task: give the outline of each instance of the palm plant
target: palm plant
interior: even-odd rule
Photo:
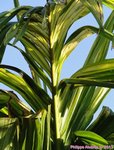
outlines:
[[[108,107],[104,107],[98,118],[92,123],[91,122],[94,114],[107,94],[109,93],[110,89],[114,87],[114,80],[113,76],[114,72],[114,59],[106,59],[106,57],[111,40],[113,47],[114,35],[113,37],[114,16],[114,12],[112,12],[103,26],[103,11],[102,7],[104,4],[113,9],[114,9],[113,0],[86,0],[88,1],[80,0],[58,0],[48,1],[44,7],[19,6],[19,0],[14,0],[15,8],[9,11],[0,13],[0,82],[10,87],[13,91],[0,90],[0,146],[1,150],[40,150],[45,149],[49,150],[54,149],[61,150],[62,148],[66,150],[70,148],[71,145],[80,145],[101,146],[114,144],[114,114]],[[97,37],[82,68],[74,73],[70,78],[60,81],[60,76],[63,64],[79,43],[85,38],[93,34],[96,33]],[[20,69],[12,66],[2,64],[2,60],[7,45],[14,47],[20,52],[28,64],[32,75],[29,75]],[[83,19],[88,13],[92,13],[98,23],[99,28],[91,26],[83,26],[75,31],[67,38],[69,29],[72,25],[75,22],[79,19]],[[15,91],[21,95],[28,105],[18,98]],[[25,49],[23,49],[16,45],[19,40]],[[17,16],[17,21],[12,22],[12,18]]]

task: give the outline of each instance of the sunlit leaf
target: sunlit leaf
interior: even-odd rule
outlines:
[[[114,0],[103,0],[103,3],[107,6],[113,9],[114,11]]]
[[[44,89],[42,89],[36,85],[32,79],[25,73],[19,69],[17,68],[5,65],[6,66],[2,65],[0,66],[1,70],[0,68],[0,81],[5,84],[17,91],[24,97],[29,104],[34,110],[38,110],[41,107],[47,107],[46,103],[50,104],[51,100],[47,94],[42,90]],[[5,68],[13,70],[19,73],[22,77],[16,75],[11,73],[8,71],[4,69],[1,68],[4,68]],[[42,101],[43,99],[42,104],[38,102],[42,99]],[[42,93],[45,96],[43,97],[42,98]],[[37,91],[35,94],[36,89]],[[45,103],[43,102],[44,100],[45,102]],[[14,81],[16,82],[13,82]]]
[[[18,150],[19,148],[18,139],[19,141],[17,134],[17,128],[19,124],[18,119],[12,118],[0,118],[0,138],[1,136],[0,141],[0,146],[1,150],[6,149],[13,149],[11,148],[16,147],[17,149]]]
[[[84,1],[86,0],[81,0],[82,3],[86,5],[84,6],[88,6],[87,7],[91,12],[93,14],[97,21],[100,26],[101,28],[103,24],[103,14],[102,5],[102,1],[100,0],[96,0],[90,1],[92,0],[88,0]]]
[[[111,89],[103,88],[97,88],[94,86],[98,85],[103,86],[103,82],[101,83],[100,81],[100,83],[93,80],[88,82],[88,80],[84,81],[84,79],[82,79],[81,83],[77,82],[76,80],[81,80],[78,78],[74,78],[76,79],[70,79],[76,81],[76,87],[74,84],[68,84],[66,85],[63,80],[63,82],[61,90],[61,95],[62,100],[60,103],[60,108],[62,108],[62,105],[66,107],[64,114],[62,117],[63,119],[63,125],[61,128],[61,132],[63,139],[67,139],[71,136],[72,132],[73,131],[80,130],[84,130],[89,124],[92,120],[94,112],[96,111],[106,95],[110,90]],[[107,37],[102,37],[101,39],[101,35],[98,35],[98,36],[95,41],[88,56],[84,65],[84,69],[85,68],[89,65],[91,65],[96,62],[100,62],[105,59],[108,49],[110,41],[109,40]],[[106,30],[112,32],[113,28],[114,15],[113,11],[110,16],[106,22],[104,26]],[[65,90],[65,94],[70,92],[71,93],[69,90],[76,88],[74,89],[72,98],[67,99],[65,95],[65,97],[64,96],[64,92]],[[97,102],[96,97],[96,96],[99,95],[98,100]],[[104,82],[105,86],[107,85]],[[75,81],[71,82],[73,83]],[[78,126],[77,124],[78,121]],[[92,88],[91,86],[92,84]],[[81,104],[81,108],[80,106]],[[70,131],[69,129],[70,127]]]
[[[114,60],[105,60],[110,46],[110,42],[114,43],[113,26],[114,28],[114,12],[111,13],[104,25],[103,18],[104,15],[102,7],[103,3],[111,7],[113,7],[112,1],[90,0],[85,1],[83,0],[59,0],[47,1],[47,4],[43,7],[19,6],[19,0],[14,0],[15,9],[0,14],[0,62],[1,62],[7,45],[11,46],[20,52],[28,64],[31,74],[29,75],[20,69],[16,68],[14,62],[14,66],[4,65],[0,64],[0,82],[8,86],[12,91],[0,90],[0,117],[4,120],[0,121],[2,129],[1,130],[3,138],[0,142],[2,149],[27,150],[40,150],[45,149],[49,150],[54,149],[58,150],[63,149],[68,149],[72,143],[77,142],[77,138],[83,145],[100,145],[98,146],[108,145],[107,141],[111,143],[114,136],[111,128],[110,136],[105,136],[107,132],[102,135],[94,133],[90,131],[86,131],[91,122],[96,111],[110,90],[110,88],[103,88],[106,87],[114,88],[114,81],[113,77],[114,71]],[[75,71],[71,77],[67,79],[60,80],[63,63],[73,51],[80,42],[81,41],[93,33],[97,33],[97,37],[93,45],[83,66],[79,71]],[[88,13],[92,13],[99,26],[98,28],[89,26],[83,26],[75,31],[69,36],[70,27],[80,19],[83,19]],[[15,22],[11,22],[14,17],[18,17]],[[23,98],[29,106],[24,105]],[[22,96],[22,99],[16,95],[17,93]],[[114,123],[110,123],[111,127]],[[10,148],[7,146],[14,146]],[[20,41],[22,45],[20,47]]]
[[[86,144],[92,146],[90,145],[94,146],[107,145],[108,145],[108,142],[103,138],[97,134],[93,132],[89,131],[76,131],[75,133],[76,137],[79,137],[77,138],[82,139],[80,140]]]

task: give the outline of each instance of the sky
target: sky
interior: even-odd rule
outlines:
[[[73,73],[74,72],[79,69],[83,65],[84,61],[87,56],[93,42],[96,36],[97,35],[92,35],[92,36],[82,41],[76,49],[70,56],[66,62],[64,63],[63,68],[61,75],[61,79],[70,77]],[[24,60],[20,53],[16,50],[15,49],[8,46],[7,47],[4,58],[2,63],[4,64],[13,65],[20,68],[26,72],[29,73],[29,69],[27,64]],[[90,14],[82,20],[80,20],[76,23],[70,28],[69,33],[70,34],[75,30],[83,25],[91,25],[98,26],[96,21],[92,15]],[[111,108],[114,112],[114,91],[113,88],[101,105],[99,109],[96,114],[96,117],[103,107],[101,106],[107,106]],[[1,12],[12,9],[14,7],[13,2],[13,0],[0,0],[0,12]],[[23,5],[40,6],[44,6],[46,2],[44,1],[46,0],[20,0],[20,4]],[[104,20],[110,15],[111,10],[105,7],[104,8],[105,13]],[[110,58],[114,58],[114,50],[111,50],[111,46],[110,45],[108,56],[106,57]],[[0,83],[0,88],[3,89],[8,89],[7,87]]]

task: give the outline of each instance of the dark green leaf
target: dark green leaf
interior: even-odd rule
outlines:
[[[87,130],[93,131],[94,132],[105,138],[109,143],[110,144],[114,144],[114,135],[113,137],[114,133],[114,127],[113,129],[114,125],[114,113],[111,109],[107,107],[103,107],[102,111],[101,112],[95,121],[89,126]]]

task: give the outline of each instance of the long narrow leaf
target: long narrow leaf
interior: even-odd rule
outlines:
[[[101,0],[97,1],[99,0],[95,0],[91,1],[92,0],[88,0],[84,1],[86,0],[81,0],[82,3],[86,6],[87,6],[87,7],[92,13],[96,19],[101,28],[102,28],[103,24],[103,15],[102,4]]]
[[[8,23],[4,28],[1,32],[0,30],[0,64],[3,58],[6,46],[6,44],[4,42],[5,37],[9,29],[12,28],[13,24],[14,23]]]
[[[108,142],[103,138],[97,134],[93,132],[89,131],[77,131],[76,130],[75,135],[80,139],[86,144],[88,143],[88,145],[93,146],[99,146],[102,145],[100,146],[104,145],[108,145]]]
[[[13,149],[11,148],[16,147],[17,149],[18,150],[19,150],[18,140],[20,139],[17,139],[17,132],[18,120],[13,118],[0,118],[0,138],[1,136],[0,141],[0,146],[1,150],[8,149]]]
[[[26,29],[28,25],[29,21],[30,23],[30,18],[32,14],[39,11],[40,9],[41,11],[41,7],[32,7],[22,15],[20,19],[19,24],[17,35],[16,34],[15,39],[13,43],[15,45],[22,37],[26,31]],[[26,22],[24,22],[24,21],[26,17]]]
[[[6,13],[4,17],[2,14],[3,18],[2,21],[0,23],[0,31],[4,28],[9,21],[15,16],[16,16],[16,14],[23,10],[26,10],[31,7],[26,7],[28,6],[24,7],[14,8],[13,10]]]
[[[114,39],[114,35],[106,30],[99,30],[98,28],[90,26],[85,26],[83,27],[82,27],[75,31],[68,39],[65,44],[65,45],[62,50],[61,57],[62,61],[64,61],[74,49],[79,43],[80,42],[85,38],[88,36],[92,35],[92,34],[96,33],[102,36],[100,37],[102,38],[104,36],[113,41]]]
[[[14,93],[10,91],[5,91],[1,90],[0,93],[0,105],[3,107],[7,107],[8,105],[8,115],[11,117],[18,117],[16,116],[20,117],[29,115],[33,113],[32,110],[22,103]]]
[[[62,102],[61,100],[62,105],[66,105],[67,109],[68,108],[64,116],[62,116],[63,120],[63,125],[61,129],[62,138],[64,139],[66,143],[68,142],[71,135],[73,131],[79,130],[83,130],[84,129],[88,126],[92,119],[92,117],[94,113],[99,106],[103,99],[109,91],[109,89],[103,88],[95,88],[94,86],[103,84],[103,81],[101,84],[101,81],[95,82],[97,81],[91,80],[94,82],[89,81],[89,85],[87,79],[85,82],[83,78],[81,82],[80,83],[76,81],[77,82],[76,87],[75,86],[76,91],[72,99],[70,99],[70,104],[68,100],[66,103],[65,98]],[[98,35],[92,47],[89,55],[84,65],[85,69],[89,64],[92,64],[96,62],[99,62],[105,59],[108,50],[109,44],[109,40],[106,38],[104,37],[100,38],[102,37]],[[114,18],[114,12],[112,12],[110,16],[106,22],[104,26],[105,29],[111,32],[112,32],[113,28]],[[70,89],[69,87],[68,89],[69,84],[67,85],[63,82],[61,90],[63,91],[67,91],[64,93],[68,93]],[[100,96],[96,104],[95,101],[95,95],[97,94]],[[65,122],[69,120],[70,117],[71,121],[69,121],[69,125],[66,127],[67,122]],[[82,102],[83,102],[83,106],[82,107],[79,107]],[[64,98],[62,91],[60,97],[62,96]],[[79,116],[82,116],[82,113],[84,117],[79,118]],[[105,83],[104,87],[106,84],[110,85],[107,83],[105,81],[104,85]],[[94,109],[92,107],[94,103],[95,105]],[[77,121],[80,126],[77,127]],[[81,80],[78,78],[76,78],[77,81]],[[75,112],[71,113],[73,109],[74,111]],[[101,92],[102,90],[103,94],[101,94]],[[71,80],[75,80],[76,79],[71,79]],[[90,86],[93,85],[93,87]],[[85,104],[86,107],[84,107]],[[90,109],[88,108],[92,108],[92,109]],[[89,112],[92,111],[92,113]],[[84,115],[85,113],[86,117]],[[90,96],[87,95],[92,95]],[[65,101],[65,103],[63,102],[64,101]],[[60,106],[62,107],[61,104]],[[70,81],[70,79],[68,80]],[[68,81],[67,79],[66,81]],[[88,104],[87,102],[88,100]],[[68,106],[67,104],[68,102]],[[76,115],[77,113],[77,117]],[[68,141],[67,140],[68,138]]]
[[[14,67],[1,65],[0,68],[1,66],[0,77],[0,81],[9,86],[20,93],[25,99],[33,108],[33,109],[38,110],[40,107],[45,108],[48,106],[46,104],[50,104],[51,100],[47,94],[39,87],[37,86],[29,76],[19,69],[18,69]],[[22,77],[20,77],[9,72],[4,69],[1,68],[5,68],[13,70],[21,74]],[[14,80],[15,78],[15,82],[12,82],[12,80]],[[42,98],[42,93],[45,96],[43,97]],[[43,100],[41,103],[41,99]],[[45,104],[42,103],[44,103],[44,102],[45,100]],[[10,78],[11,80],[8,79]],[[36,90],[36,94],[35,92]],[[8,78],[5,78],[6,77]]]
[[[43,82],[47,85],[50,90],[53,90],[51,89],[51,85],[50,81],[46,75],[42,70],[30,56],[21,49],[18,47],[11,44],[8,44],[18,49],[24,57],[25,59],[28,63],[33,71],[37,74],[40,79],[42,79]]]
[[[58,10],[58,6],[53,7],[53,5],[51,6],[51,10],[49,18],[49,22],[51,22],[50,26],[51,28],[51,38],[50,36],[51,43],[51,47],[53,50],[54,51],[56,60],[58,60],[60,56],[62,47],[63,47],[63,44],[65,41],[68,30],[73,23],[81,17],[87,15],[89,11],[88,10],[80,1],[74,1],[70,0],[72,1],[67,1],[67,5],[62,5]],[[56,21],[55,19],[56,16]],[[60,32],[63,31],[62,33]]]
[[[114,112],[112,112],[112,110],[105,106],[106,107],[103,107],[101,112],[95,121],[89,126],[87,130],[93,131],[94,132],[100,135],[106,139],[110,144],[114,144],[114,136],[113,138],[114,131],[114,127],[113,129],[114,123]]]
[[[114,10],[114,0],[103,0],[103,3],[107,6]]]

